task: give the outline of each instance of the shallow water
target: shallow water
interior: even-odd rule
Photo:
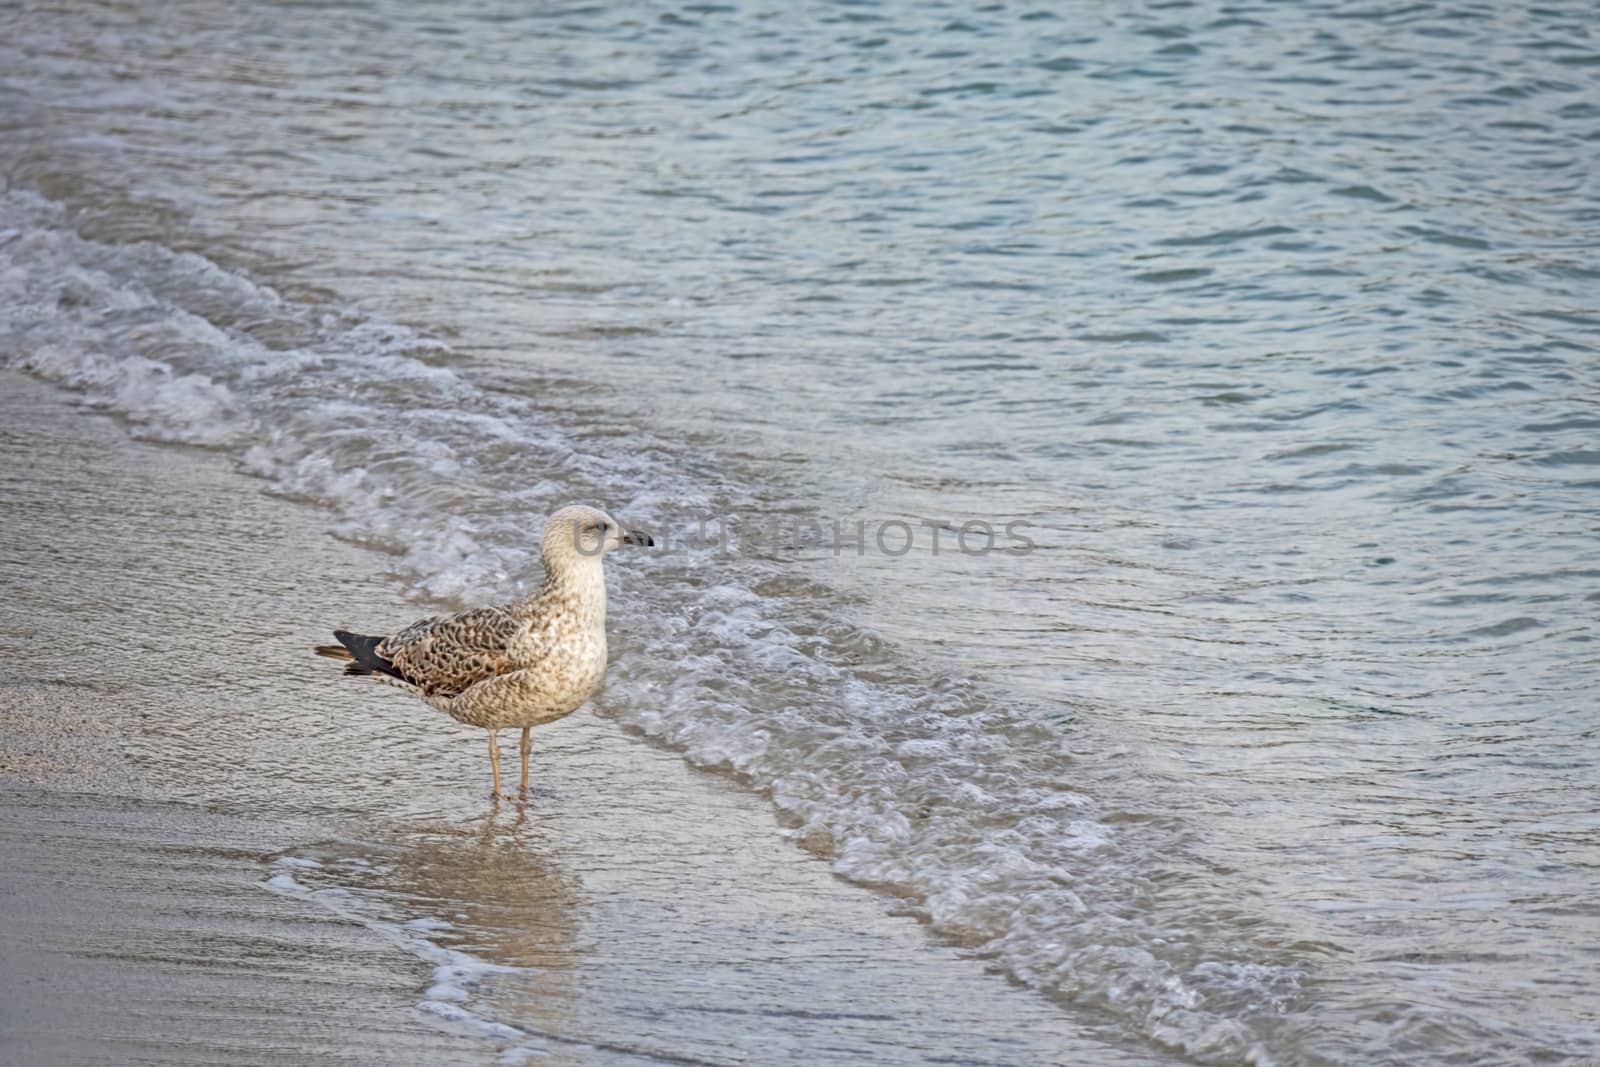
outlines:
[[[555,502],[588,498],[669,535],[669,550],[615,569],[617,659],[599,711],[769,795],[795,838],[1074,1016],[1110,1017],[1121,1036],[1204,1062],[1508,1063],[1600,1054],[1595,998],[1600,777],[1595,771],[1596,389],[1600,47],[1587,6],[1149,4],[1111,10],[873,4],[542,9],[480,5],[66,7],[5,14],[0,280],[2,358],[124,417],[135,435],[220,449],[272,491],[324,507],[340,536],[378,550],[417,599],[465,604],[531,580],[533,527]],[[1024,532],[1032,551],[962,553],[952,529],[977,520]],[[319,805],[342,795],[340,782],[305,782]],[[693,543],[702,517],[727,545]]]

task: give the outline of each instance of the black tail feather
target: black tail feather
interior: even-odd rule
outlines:
[[[348,675],[364,676],[381,673],[409,683],[409,679],[396,669],[391,661],[378,654],[377,647],[384,641],[383,637],[361,635],[343,631],[334,631],[334,635],[353,657],[354,661],[347,666],[344,673]]]

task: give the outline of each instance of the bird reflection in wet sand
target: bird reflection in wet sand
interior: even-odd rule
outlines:
[[[316,653],[346,663],[345,674],[370,678],[412,693],[460,722],[488,729],[493,796],[501,796],[497,733],[503,728],[521,728],[521,774],[517,797],[527,795],[531,727],[563,718],[581,706],[602,680],[607,660],[603,558],[621,545],[655,545],[649,534],[626,530],[599,508],[569,505],[553,514],[545,524],[540,549],[546,579],[536,591],[513,603],[420,620],[389,636],[369,636],[336,629],[338,645],[316,645]]]
[[[382,881],[388,891],[415,901],[417,907],[445,908],[453,918],[453,931],[439,941],[506,966],[535,969],[543,973],[570,969],[577,935],[575,915],[582,895],[579,881],[551,861],[540,823],[527,817],[526,807],[518,806],[514,818],[488,818],[464,825],[420,826],[404,850],[391,855]]]
[[[437,822],[407,828],[380,841],[344,842],[296,854],[319,861],[319,868],[296,867],[295,877],[312,888],[337,888],[379,905],[385,922],[401,921],[406,938],[463,953],[487,966],[483,975],[469,982],[477,1006],[536,1035],[568,1032],[580,995],[574,972],[588,949],[578,935],[579,915],[587,906],[581,882],[558,861],[541,821],[528,817],[526,805],[517,805],[509,815],[493,815],[463,823]]]

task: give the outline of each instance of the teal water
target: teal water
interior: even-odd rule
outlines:
[[[0,210],[0,355],[123,416],[134,434],[226,451],[270,491],[319,503],[340,535],[391,553],[393,575],[420,599],[464,604],[528,579],[537,520],[559,501],[593,499],[677,546],[617,579],[618,655],[600,712],[770,794],[789,833],[849,879],[900,895],[908,910],[1063,1011],[1107,1020],[1127,1038],[1203,1063],[1542,1063],[1598,1055],[1595,729],[1600,292],[1600,42],[1586,5],[1411,4],[954,6],[891,4],[539,7],[484,4],[66,6],[1,14],[0,160],[10,179]],[[954,531],[972,522],[1025,531],[1032,550],[963,553]],[[694,543],[702,519],[728,534],[726,547]]]

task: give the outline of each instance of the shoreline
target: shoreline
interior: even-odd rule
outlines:
[[[534,794],[528,805],[490,805],[481,736],[380,687],[350,684],[309,648],[330,626],[424,615],[380,577],[381,557],[332,538],[316,510],[270,496],[215,453],[131,440],[124,424],[78,410],[56,389],[10,373],[0,376],[0,457],[12,471],[2,509],[20,547],[1,570],[11,605],[0,619],[0,652],[13,664],[0,695],[0,857],[17,906],[0,927],[9,984],[29,991],[11,1001],[7,1040],[29,1061],[75,1062],[100,1056],[161,1061],[490,1063],[527,1058],[556,1063],[1165,1063],[1153,1049],[1105,1038],[1094,1025],[995,974],[785,839],[766,801],[587,710],[535,732]]]

